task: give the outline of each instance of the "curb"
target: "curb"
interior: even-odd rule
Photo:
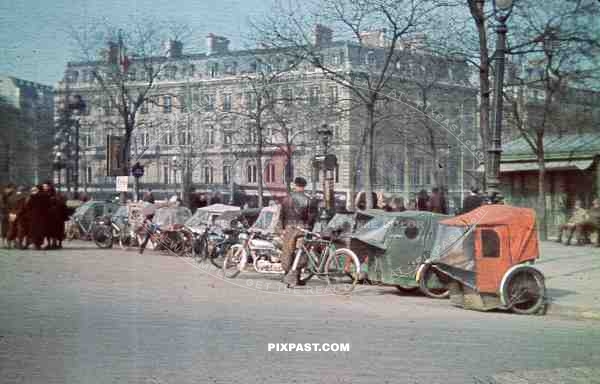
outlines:
[[[576,306],[569,306],[557,304],[553,304],[552,302],[548,302],[546,309],[546,315],[549,316],[560,317],[579,320],[595,320],[600,321],[600,308],[595,308]]]

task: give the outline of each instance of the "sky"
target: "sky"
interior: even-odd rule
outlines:
[[[120,25],[137,16],[174,20],[187,24],[192,30],[192,38],[184,48],[184,52],[205,52],[205,36],[210,32],[228,37],[233,48],[242,47],[243,37],[248,35],[247,21],[249,17],[259,16],[269,10],[270,0],[130,0],[126,1],[112,0],[85,0],[81,1],[59,0],[0,0],[0,74],[12,76],[49,85],[55,85],[62,78],[67,61],[76,59],[76,53],[69,37],[69,26],[105,17]]]

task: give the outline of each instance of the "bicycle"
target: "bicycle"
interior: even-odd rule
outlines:
[[[324,277],[328,284],[335,284],[350,279],[351,287],[348,292],[351,292],[359,281],[361,269],[361,264],[356,254],[351,250],[347,248],[336,249],[334,242],[335,238],[335,233],[328,235],[324,235],[306,230],[302,229],[303,237],[300,246],[297,248],[292,267],[292,271],[296,270],[298,264],[301,257],[305,254],[308,260],[307,265],[303,270],[300,277],[300,282],[304,284],[315,276],[322,278]]]

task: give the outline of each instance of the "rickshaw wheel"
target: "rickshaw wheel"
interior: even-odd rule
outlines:
[[[523,268],[515,271],[507,280],[503,294],[505,295],[504,299],[511,311],[520,314],[524,314],[528,315],[537,313],[545,305],[545,286],[543,276],[537,270],[530,268]]]
[[[447,288],[442,289],[430,288],[428,287],[428,283],[430,279],[436,277],[441,283],[444,280],[440,278],[442,275],[433,268],[429,266],[424,266],[425,269],[422,273],[422,277],[419,282],[419,288],[422,293],[431,298],[438,299],[444,299],[448,298],[450,293]]]

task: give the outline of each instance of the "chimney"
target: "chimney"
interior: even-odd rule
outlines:
[[[367,47],[376,48],[383,48],[386,44],[385,37],[386,29],[382,29],[380,30],[360,32],[362,33],[360,35],[362,40],[362,44]]]
[[[207,54],[210,55],[223,53],[227,53],[229,50],[229,45],[230,41],[226,38],[221,36],[218,36],[210,32],[207,36]]]
[[[314,29],[314,33],[313,37],[314,39],[313,44],[318,47],[324,47],[329,45],[332,43],[333,33],[332,29],[320,24],[316,24]]]
[[[166,41],[165,46],[166,56],[170,58],[177,58],[182,56],[183,46],[182,42],[175,40],[171,40]]]

